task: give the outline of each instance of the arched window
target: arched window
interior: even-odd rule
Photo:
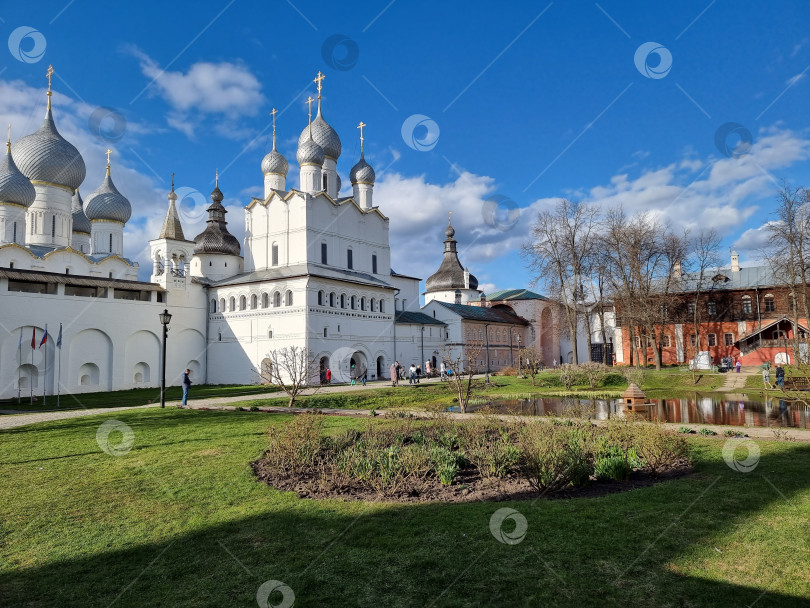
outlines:
[[[356,309],[356,296],[352,295],[350,299],[350,307],[352,310]]]
[[[381,313],[384,313],[385,311],[385,302],[382,298],[379,302],[379,309]]]
[[[329,306],[331,307],[335,307],[335,293],[333,292],[331,292],[329,296]]]
[[[328,188],[328,177],[326,173],[324,172],[322,176],[322,188],[325,192]]]
[[[225,312],[226,310],[226,306],[224,297],[220,299],[220,304],[219,309],[220,307],[220,312]]]
[[[279,262],[278,248],[278,244],[274,242],[272,245],[271,254],[272,261],[271,262],[273,266],[277,266]]]
[[[215,313],[216,311],[216,299],[212,299],[210,303],[210,313]]]
[[[280,307],[281,305],[281,293],[277,291],[276,291],[273,296],[273,306],[276,307]]]
[[[742,310],[743,314],[752,314],[752,298],[748,295],[744,295],[742,298]]]
[[[347,253],[347,265],[348,269],[353,269],[353,250],[350,248],[348,248]]]
[[[345,294],[341,294],[340,299],[340,307],[342,308],[346,308],[346,298]]]
[[[287,291],[285,295],[285,306],[292,306],[293,302],[293,294],[291,290],[287,290]]]
[[[269,297],[267,293],[265,292],[266,293],[262,293],[262,305],[261,303],[262,308],[268,308],[269,304]]]
[[[239,300],[239,310],[243,312],[246,308],[246,296],[242,295]]]
[[[236,308],[236,299],[232,295],[228,301],[228,310],[232,312],[237,309]]]
[[[361,297],[360,302],[360,309],[361,311],[365,311],[366,309],[366,301],[365,297]]]
[[[378,270],[377,269],[377,256],[376,254],[372,254],[372,273],[377,274]]]
[[[375,310],[375,305],[376,301],[375,298],[371,298],[370,303],[370,309],[373,313]]]
[[[766,294],[764,297],[764,312],[775,312],[775,302],[773,294]]]
[[[324,304],[324,293],[321,289],[320,291],[319,289],[317,297],[317,302],[320,307]]]
[[[251,303],[250,308],[255,310],[257,308],[258,302],[258,298],[256,294],[251,295]]]

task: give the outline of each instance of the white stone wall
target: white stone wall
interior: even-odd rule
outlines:
[[[203,382],[206,363],[204,334],[205,316],[199,305],[202,301],[200,288],[196,285],[197,301],[183,290],[184,297],[175,299],[170,292],[167,302],[159,302],[154,291],[149,302],[116,299],[111,288],[105,297],[66,296],[63,284],[57,285],[56,295],[9,292],[7,279],[0,279],[0,305],[4,311],[3,323],[6,329],[0,339],[0,398],[17,397],[18,375],[22,378],[23,397],[29,397],[31,377],[35,386],[34,396],[41,400],[44,387],[49,402],[54,404],[59,377],[62,394],[115,390],[140,387],[160,387],[160,343],[162,329],[158,315],[167,307],[173,314],[167,345],[167,384],[179,384],[182,372],[187,367],[191,368],[196,382]],[[63,325],[63,342],[61,352],[61,375],[59,371],[59,350],[56,345],[60,321]],[[47,322],[50,339],[43,347],[38,346]],[[33,368],[31,343],[32,327],[36,327],[37,346],[33,351]],[[22,350],[18,350],[22,328]]]
[[[55,247],[67,247],[70,243],[72,232],[72,200],[73,192],[68,188],[60,186],[33,183],[36,193],[35,202],[27,209],[26,218],[27,227],[25,243],[29,245],[39,245]]]

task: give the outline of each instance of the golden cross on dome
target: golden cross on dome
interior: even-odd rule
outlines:
[[[107,165],[109,168],[110,164],[110,157],[112,152],[111,149],[108,148],[106,151],[107,159]]]
[[[48,88],[48,92],[50,95],[52,81],[52,77],[54,73],[54,69],[53,69],[52,65],[49,65],[46,74],[46,76],[49,82]]]
[[[360,138],[361,152],[361,156],[363,156],[363,141],[364,143],[363,128],[368,125],[361,121],[358,126],[357,128],[360,129]]]
[[[275,151],[276,147],[276,124],[275,119],[278,112],[276,108],[273,108],[270,114],[272,116],[273,136],[273,148]]]
[[[325,75],[318,71],[317,77],[313,80],[317,84],[318,98],[319,99],[321,98],[322,82],[325,78]]]
[[[309,121],[311,124],[311,106],[314,101],[314,100],[310,95],[306,101],[309,107]]]
[[[451,219],[452,211],[449,211],[448,214],[448,221],[449,225],[451,223]]]

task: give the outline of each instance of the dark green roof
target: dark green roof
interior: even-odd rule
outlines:
[[[396,315],[396,322],[403,324],[437,325],[446,325],[445,323],[426,314],[420,312],[402,311],[398,311]]]
[[[490,301],[519,300],[548,300],[548,298],[530,290],[522,289],[507,289],[496,291],[486,295],[486,299]]]
[[[490,308],[457,304],[452,304],[435,300],[439,304],[450,310],[465,319],[486,322],[503,323],[523,325],[529,325],[528,321],[508,311],[497,308]]]

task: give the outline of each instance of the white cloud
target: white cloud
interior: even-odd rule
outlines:
[[[796,84],[800,81],[805,77],[805,73],[803,72],[793,76],[786,81],[787,86],[792,86]]]
[[[148,80],[149,94],[161,96],[172,109],[167,115],[167,124],[192,138],[198,124],[207,116],[217,116],[218,120],[212,123],[212,127],[219,135],[233,139],[242,139],[250,137],[254,130],[239,126],[239,118],[247,116],[255,116],[266,101],[261,89],[261,83],[248,67],[240,62],[198,62],[190,66],[186,72],[163,70],[158,63],[142,51],[134,47],[125,47],[127,51],[139,60],[142,73]]]

